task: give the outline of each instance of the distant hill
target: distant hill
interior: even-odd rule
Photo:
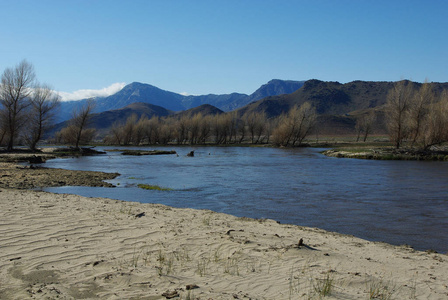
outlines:
[[[119,109],[102,112],[93,114],[89,123],[89,127],[96,128],[99,132],[99,136],[106,131],[115,123],[119,124],[123,124],[126,122],[127,118],[135,114],[139,118],[145,116],[149,119],[155,116],[163,117],[174,114],[174,112],[159,106],[146,103],[133,103],[129,105]],[[58,123],[49,134],[52,134],[58,131],[67,126],[68,126],[69,120]]]
[[[202,116],[215,115],[223,114],[224,112],[221,110],[211,105],[207,104],[204,104],[197,107],[174,114],[173,116],[179,118],[186,116],[184,117],[191,117],[197,114],[202,114]]]
[[[243,115],[253,112],[265,112],[268,117],[272,118],[288,111],[294,106],[309,102],[315,107],[319,116],[318,121],[322,132],[328,133],[332,132],[336,134],[353,133],[356,122],[356,118],[360,115],[373,109],[377,115],[378,121],[375,128],[379,133],[385,133],[384,110],[384,106],[387,100],[387,95],[389,91],[393,86],[395,82],[381,82],[355,81],[344,84],[337,82],[326,82],[314,79],[306,81],[302,87],[293,93],[275,96],[270,96],[258,101],[249,104],[237,110],[239,115]],[[436,93],[440,93],[443,89],[448,89],[448,83],[433,83]],[[421,83],[412,82],[416,88],[420,87]]]
[[[160,106],[172,111],[181,111],[190,109],[205,104],[210,104],[224,111],[230,111],[244,106],[251,102],[262,99],[267,96],[279,95],[286,93],[291,93],[298,89],[303,85],[304,81],[288,81],[275,79],[262,86],[250,95],[235,93],[219,95],[214,94],[194,96],[186,96],[163,90],[151,85],[142,83],[134,82],[126,86],[118,92],[108,97],[99,97],[95,98],[96,106],[94,111],[98,113],[123,107],[136,102],[148,103]],[[83,100],[62,102],[60,110],[57,119],[58,122],[64,121],[70,119],[72,114],[73,110],[83,105],[88,99]]]
[[[117,124],[121,125],[125,124],[127,119],[133,115],[136,115],[139,120],[143,115],[149,119],[155,116],[162,117],[172,116],[177,117],[185,116],[190,117],[200,112],[203,116],[221,114],[225,112],[211,105],[206,104],[184,111],[176,113],[176,112],[166,109],[160,106],[139,102],[137,103],[133,103],[122,108],[93,114],[89,123],[89,127],[95,128],[97,130],[97,134],[101,137],[105,135],[112,125]],[[51,135],[65,127],[68,126],[69,120],[58,123],[49,134]]]
[[[303,86],[306,81],[300,81],[282,80],[274,79],[263,85],[252,94],[249,96],[250,102],[246,103],[248,104],[251,102],[255,101],[271,96],[273,96],[292,93],[296,91]]]
[[[135,82],[126,85],[123,89],[112,95],[104,98],[97,99],[96,104],[97,111],[105,111],[113,109],[118,109],[137,102],[146,103],[163,107],[169,110],[176,111],[183,110],[185,109],[182,103],[183,96],[179,94],[163,90],[151,85]]]
[[[393,86],[395,82],[381,82],[355,81],[344,84],[337,82],[327,82],[313,79],[305,82],[273,80],[262,86],[250,96],[236,93],[223,95],[185,96],[161,90],[148,84],[134,83],[127,86],[121,91],[109,97],[97,99],[97,108],[104,109],[109,106],[118,106],[128,102],[144,99],[159,103],[163,102],[164,106],[140,102],[127,105],[120,109],[115,109],[96,114],[93,118],[93,124],[97,129],[102,130],[109,127],[116,121],[124,123],[127,117],[135,113],[139,116],[145,115],[149,118],[154,115],[161,116],[175,115],[179,117],[184,116],[192,116],[199,112],[205,115],[224,113],[235,105],[237,114],[241,116],[253,112],[264,112],[269,119],[288,112],[294,106],[309,102],[315,107],[318,114],[318,134],[354,134],[356,119],[372,110],[377,116],[377,121],[374,127],[376,133],[384,134],[386,132],[384,110],[388,92]],[[448,83],[433,83],[434,90],[437,94],[448,89]],[[421,83],[411,82],[417,88],[421,87]],[[256,101],[250,101],[264,95],[268,96]],[[166,109],[167,104],[177,109]],[[219,107],[205,102],[217,103]],[[179,107],[190,107],[187,109],[179,109]],[[83,104],[82,100],[77,105]]]
[[[302,88],[290,94],[267,97],[248,106],[240,109],[243,114],[247,111],[265,111],[271,117],[276,116],[280,113],[287,111],[294,105],[300,105],[306,102],[313,104],[319,114],[339,115],[348,113],[352,111],[374,107],[385,104],[388,91],[393,87],[394,82],[372,82],[356,81],[345,84],[337,82],[327,82],[316,80],[310,80],[305,82]]]
[[[120,124],[124,124],[129,116],[135,115],[139,118],[143,116],[147,117],[149,119],[155,116],[164,117],[173,114],[173,111],[170,111],[160,106],[144,103],[139,102],[137,103],[133,103],[122,108],[103,112],[94,114],[91,119],[90,125],[99,130],[110,128],[114,123]]]

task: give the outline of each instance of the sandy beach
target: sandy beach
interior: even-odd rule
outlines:
[[[416,251],[408,246],[394,246],[316,229],[278,223],[273,220],[260,220],[241,218],[205,210],[181,209],[155,204],[145,204],[100,198],[88,198],[75,195],[57,194],[21,189],[10,189],[7,182],[18,172],[7,170],[18,166],[3,163],[0,167],[0,250],[0,299],[242,299],[448,299],[448,256],[443,254]],[[22,188],[42,184],[33,180],[32,170],[20,171],[20,183],[26,178],[33,183]],[[102,179],[101,173],[92,177]]]

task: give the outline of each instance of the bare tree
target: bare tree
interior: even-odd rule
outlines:
[[[201,120],[200,122],[200,126],[198,143],[205,144],[206,144],[207,140],[209,137],[211,133],[211,116],[204,116]]]
[[[265,128],[266,142],[268,144],[270,143],[270,139],[273,132],[278,125],[278,118],[270,118],[272,119],[267,119]]]
[[[123,145],[129,145],[133,140],[134,135],[138,118],[137,114],[132,114],[132,115],[128,117],[125,124],[122,128],[122,137]]]
[[[188,137],[190,129],[190,123],[191,123],[188,117],[184,115],[179,118],[179,119],[176,123],[176,135],[177,143],[180,144],[184,144],[188,139]]]
[[[274,144],[281,146],[300,146],[305,138],[308,136],[315,124],[316,116],[315,108],[308,102],[306,102],[299,107],[294,107],[290,110],[286,116],[282,116],[279,122],[278,126],[273,132],[274,140]]]
[[[294,117],[297,123],[296,129],[293,137],[292,146],[295,146],[296,144],[301,145],[303,141],[310,133],[315,124],[316,117],[316,113],[315,108],[308,102],[306,102],[300,106],[298,113]]]
[[[153,116],[151,119],[146,122],[145,121],[144,132],[146,137],[148,141],[148,144],[156,144],[160,142],[160,128],[162,124],[158,116]]]
[[[134,133],[132,141],[134,145],[139,145],[144,141],[145,135],[145,127],[148,121],[148,120],[147,116],[143,115],[141,115],[141,116],[135,127]]]
[[[6,135],[6,126],[5,128],[4,123],[2,119],[0,119],[0,144],[1,146]]]
[[[167,145],[172,140],[174,135],[173,132],[173,125],[169,124],[166,122],[165,122],[161,124],[159,132],[159,143],[163,145]]]
[[[444,143],[448,141],[448,92],[445,90],[440,96],[439,101],[434,101],[429,107],[428,112],[422,122],[421,130],[421,134],[419,134],[418,142],[424,150],[428,150],[431,146],[438,145]]]
[[[194,115],[193,115],[189,121],[188,132],[188,136],[189,144],[197,144],[200,135],[201,123],[203,117],[202,113],[198,113]]]
[[[228,142],[228,134],[230,125],[228,124],[231,122],[228,114],[218,114],[214,116],[213,116],[212,124],[213,123],[212,129],[213,127],[212,132],[214,136],[214,140],[216,144],[224,144]]]
[[[117,145],[121,145],[122,141],[122,127],[118,121],[114,122],[109,131],[109,133],[104,139],[104,143],[108,144]]]
[[[237,142],[240,144],[243,142],[246,136],[247,129],[246,126],[246,122],[245,118],[240,118],[237,125],[237,135],[239,135],[239,138]]]
[[[37,143],[41,140],[45,132],[49,129],[53,122],[56,111],[60,104],[60,97],[53,92],[47,85],[37,85],[30,96],[30,104],[31,102],[28,124],[25,136],[25,141],[31,150],[36,150]]]
[[[30,104],[27,98],[30,94],[35,78],[34,68],[33,65],[24,60],[13,68],[6,68],[1,78],[0,97],[0,101],[1,107],[0,116],[3,121],[4,129],[6,130],[5,134],[8,139],[7,148],[9,151],[13,150],[15,139],[27,120],[26,117],[26,111]]]
[[[73,134],[74,140],[75,148],[79,149],[79,144],[82,139],[83,135],[87,138],[87,137],[91,139],[92,134],[91,130],[86,131],[87,126],[88,126],[91,115],[95,106],[94,99],[89,99],[82,107],[74,111],[73,116],[70,122],[71,124],[70,134]]]
[[[387,124],[388,132],[391,140],[397,149],[401,147],[403,140],[409,136],[409,113],[411,100],[413,96],[413,87],[409,81],[402,80],[402,81],[397,82],[387,95],[386,112]]]
[[[430,106],[434,101],[435,96],[432,90],[432,86],[426,79],[425,81],[418,91],[417,91],[411,99],[409,110],[409,127],[410,133],[412,140],[412,146],[417,142],[417,140],[422,138],[421,135],[425,133],[423,127],[425,123],[425,120],[430,112]]]
[[[369,113],[364,114],[357,119],[356,124],[357,136],[357,140],[358,142],[361,134],[362,132],[363,134],[363,141],[366,142],[368,136],[372,131],[373,125],[376,119],[376,116],[374,111],[370,111]]]
[[[259,142],[261,137],[265,130],[266,120],[266,115],[263,111],[262,113],[253,112],[251,113],[245,117],[245,119],[251,139],[252,144],[255,144]]]

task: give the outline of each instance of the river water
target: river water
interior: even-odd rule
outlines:
[[[338,158],[330,158],[318,153],[324,149],[307,148],[293,149],[239,147],[152,147],[146,149],[176,150],[179,155],[137,156],[125,156],[117,152],[110,152],[106,155],[76,158],[50,160],[46,163],[47,167],[62,168],[76,170],[90,170],[121,173],[118,178],[108,181],[118,186],[113,188],[71,187],[45,188],[47,192],[70,193],[93,197],[102,197],[146,203],[159,203],[172,206],[205,209],[246,217],[275,219],[279,222],[319,228],[355,236],[374,241],[382,241],[397,245],[408,244],[419,250],[433,249],[444,253],[448,252],[448,162],[393,161],[381,161]],[[144,190],[137,187],[139,183],[155,185],[173,189],[172,191],[160,191]],[[195,150],[195,157],[185,156],[190,150]]]

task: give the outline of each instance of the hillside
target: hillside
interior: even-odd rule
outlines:
[[[298,89],[303,85],[304,81],[287,81],[275,79],[263,85],[252,94],[250,95],[235,93],[219,95],[212,94],[206,95],[191,96],[186,96],[163,90],[151,85],[142,83],[134,82],[126,86],[121,90],[113,95],[106,97],[101,97],[95,98],[96,105],[95,110],[96,113],[122,108],[132,103],[138,102],[147,103],[163,107],[172,111],[181,111],[190,109],[205,104],[213,105],[223,111],[230,111],[244,106],[253,101],[259,100],[267,96],[280,95],[280,94],[291,93]],[[60,110],[57,117],[57,121],[60,122],[70,119],[73,111],[85,103],[87,99],[82,100],[62,102]]]
[[[165,117],[169,116],[180,117],[185,116],[190,117],[201,112],[202,116],[221,114],[225,112],[211,105],[206,104],[184,111],[178,113],[166,109],[160,106],[152,105],[152,104],[137,102],[139,103],[133,103],[122,108],[93,114],[89,123],[89,127],[96,128],[98,136],[103,137],[113,124],[121,125],[125,124],[127,119],[133,115],[136,115],[138,119],[142,117],[146,117],[150,119],[155,116],[160,117]],[[51,135],[65,127],[68,126],[69,121],[59,122],[51,131],[50,134]]]
[[[344,84],[337,82],[326,82],[313,79],[305,82],[303,87],[289,94],[267,97],[263,99],[249,104],[237,110],[239,115],[248,114],[252,112],[265,112],[268,117],[272,118],[288,111],[291,107],[308,102],[314,105],[319,116],[318,120],[319,130],[324,134],[344,134],[351,133],[353,135],[357,117],[371,110],[373,110],[377,116],[377,121],[375,125],[375,131],[382,134],[386,132],[384,118],[384,108],[389,90],[393,87],[394,82],[383,82],[355,81]],[[448,83],[433,83],[436,94],[440,93],[443,89],[448,89]],[[417,83],[413,82],[416,88],[420,87],[422,83]]]
[[[253,111],[266,111],[268,115],[272,117],[276,116],[280,113],[287,111],[294,105],[300,105],[306,102],[312,103],[315,107],[318,114],[339,115],[347,114],[352,111],[376,107],[385,104],[388,91],[393,86],[393,82],[372,82],[356,81],[345,84],[337,82],[327,82],[316,80],[310,80],[305,82],[302,88],[290,94],[267,97],[240,109],[241,113]]]
[[[384,108],[389,90],[393,87],[394,82],[377,82],[355,81],[344,84],[337,82],[326,82],[313,79],[303,83],[303,86],[292,93],[266,97],[260,100],[251,102],[235,110],[239,116],[255,112],[260,113],[264,112],[268,118],[273,118],[288,112],[294,106],[309,102],[314,105],[318,114],[317,134],[354,134],[356,121],[359,117],[372,111],[376,114],[377,120],[374,126],[375,133],[382,134],[386,133],[384,114]],[[115,104],[138,99],[143,95],[158,95],[172,100],[166,102],[175,105],[195,106],[189,109],[178,111],[177,117],[186,116],[190,117],[198,113],[205,115],[223,113],[224,110],[209,104],[205,104],[201,102],[209,101],[228,106],[232,103],[243,103],[242,94],[193,96],[184,96],[160,90],[148,85],[135,83],[126,87],[118,93],[108,98],[117,100]],[[127,117],[134,113],[140,116],[144,114],[150,118],[152,115],[163,116],[175,114],[174,110],[169,110],[163,107],[141,102],[128,105],[121,109],[117,109],[96,114],[93,118],[93,123],[95,127],[101,130],[108,128],[116,121],[123,123]],[[268,84],[262,86],[250,96],[246,96],[244,101],[248,102],[250,97],[256,98],[266,94],[279,93],[296,87],[297,82],[271,80]],[[434,89],[437,95],[448,88],[448,83],[434,83]],[[111,100],[99,99],[98,104],[107,103]],[[416,88],[420,87],[420,83],[413,82]],[[127,100],[120,101],[126,94]]]
[[[123,124],[126,122],[127,118],[135,114],[139,118],[145,116],[149,119],[154,116],[158,116],[162,117],[170,115],[174,113],[173,111],[170,111],[162,107],[146,103],[133,103],[122,108],[93,114],[89,123],[89,127],[95,128],[99,131],[100,135],[109,129],[114,123],[119,124]],[[53,134],[58,131],[67,126],[68,126],[69,121],[64,121],[57,124],[52,130],[49,134]]]
[[[124,124],[129,116],[136,115],[138,119],[143,116],[149,119],[154,116],[158,116],[162,117],[167,116],[174,113],[160,106],[144,103],[138,102],[140,103],[133,103],[122,108],[114,110],[107,111],[100,113],[94,114],[91,119],[91,126],[97,128],[98,130],[110,128],[114,123],[120,124]]]
[[[202,114],[202,116],[223,114],[224,112],[221,110],[211,105],[207,104],[204,104],[197,107],[184,111],[176,113],[174,116],[178,118],[185,117],[189,118],[197,114]]]

